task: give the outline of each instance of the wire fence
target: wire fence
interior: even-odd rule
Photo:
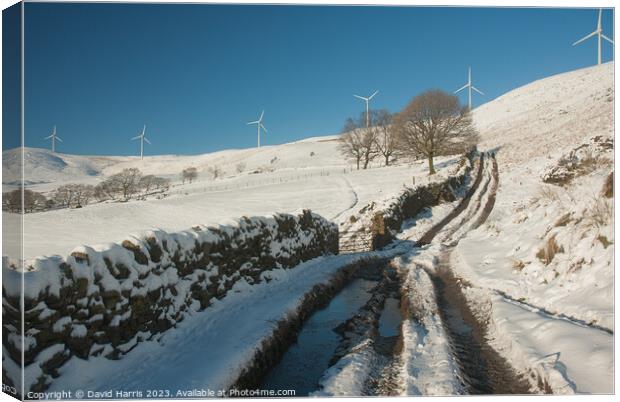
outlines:
[[[184,195],[215,192],[228,191],[261,187],[268,185],[274,185],[307,180],[314,178],[348,174],[352,172],[351,168],[336,168],[334,169],[323,169],[319,171],[302,172],[296,171],[286,175],[279,174],[275,177],[269,177],[269,173],[254,174],[246,175],[243,179],[219,184],[209,184],[203,187],[198,185],[198,183],[194,183],[194,187],[187,187],[181,184],[177,184],[173,186],[172,194],[180,194]]]

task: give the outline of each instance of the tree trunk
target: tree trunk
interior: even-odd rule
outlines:
[[[430,175],[431,175],[435,174],[435,171],[433,161],[433,155],[432,153],[428,155],[429,174]]]
[[[361,169],[360,168],[360,159],[362,158],[358,157],[356,160],[357,164],[357,170]]]
[[[369,159],[368,155],[366,155],[364,161],[363,169],[367,169],[367,167],[369,163]]]
[[[385,158],[385,166],[389,166],[389,155],[386,155]]]

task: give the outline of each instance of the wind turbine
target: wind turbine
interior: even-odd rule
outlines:
[[[601,51],[602,43],[602,38],[613,44],[614,42],[602,33],[602,9],[599,9],[598,21],[596,30],[589,34],[572,44],[574,46],[596,35],[598,36],[598,65],[600,65],[602,61]]]
[[[59,138],[56,134],[56,126],[54,126],[52,133],[47,137],[44,138],[47,139],[51,139],[52,141],[52,152],[55,152],[55,141],[57,140],[61,142],[63,142],[60,137]]]
[[[353,95],[353,96],[366,102],[366,123],[367,129],[369,126],[369,102],[374,96],[378,94],[379,91],[377,89],[372,95],[368,97],[364,97],[356,95]]]
[[[471,112],[472,106],[472,89],[482,95],[484,95],[484,93],[479,90],[475,87],[474,87],[472,83],[471,72],[471,67],[469,67],[468,70],[468,82],[462,87],[454,92],[454,94],[455,94],[467,88],[468,90],[468,107]]]
[[[264,114],[264,110],[263,110],[258,120],[247,123],[247,125],[256,124],[257,126],[257,140],[258,148],[260,148],[261,131],[261,127],[265,132],[269,132],[268,131],[262,123],[262,121]]]
[[[146,138],[145,133],[146,125],[144,125],[143,129],[140,135],[137,136],[132,138],[131,140],[135,140],[139,139],[140,141],[140,153],[141,161],[143,158],[143,146],[145,141],[149,144],[151,144],[149,140]]]

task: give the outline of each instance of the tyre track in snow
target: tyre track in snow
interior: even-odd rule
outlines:
[[[450,349],[459,369],[457,375],[458,380],[466,391],[471,394],[526,394],[532,390],[528,381],[502,356],[488,344],[486,338],[486,324],[478,321],[470,309],[461,288],[462,284],[454,274],[451,264],[451,255],[454,248],[465,234],[484,223],[493,209],[498,185],[498,166],[493,154],[482,154],[475,183],[466,196],[456,208],[417,242],[421,245],[428,244],[435,239],[439,240],[443,246],[435,272],[427,271],[432,280],[436,301],[439,309],[438,313],[450,345]],[[486,158],[488,166],[483,164]]]
[[[498,166],[493,154],[487,154],[488,166],[483,169],[484,183],[476,193],[474,202],[457,224],[446,224],[445,233],[440,235],[442,242],[450,244],[440,254],[438,266],[435,273],[430,273],[434,288],[442,324],[449,338],[452,353],[460,369],[458,379],[470,394],[524,394],[531,392],[531,387],[525,377],[521,374],[502,356],[489,345],[486,339],[486,325],[478,320],[468,306],[466,297],[462,291],[462,283],[455,275],[451,265],[451,254],[460,239],[468,232],[480,226],[486,221],[494,206],[498,184]]]
[[[350,181],[347,177],[343,176],[343,177],[353,196],[353,201],[351,205],[337,214],[331,218],[330,219],[331,221],[335,221],[337,219],[345,213],[356,207],[359,201],[359,198],[357,193],[353,187]]]
[[[430,243],[435,237],[439,233],[463,212],[467,210],[471,200],[478,190],[483,177],[483,173],[485,164],[485,157],[483,153],[479,160],[479,165],[475,181],[459,204],[446,216],[438,223],[435,225],[428,231],[417,241],[417,245],[422,246]]]

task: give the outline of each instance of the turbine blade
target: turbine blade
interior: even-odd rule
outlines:
[[[363,96],[353,95],[355,97],[363,100],[367,100],[367,98],[361,97]]]
[[[150,141],[145,137],[144,136],[144,141],[151,145],[152,145]]]
[[[248,122],[247,125],[256,124],[260,122],[261,121],[255,121],[251,122]]]
[[[52,134],[48,136],[43,139],[49,139],[55,136],[53,135],[55,134]]]
[[[482,95],[483,95],[485,94],[472,85],[471,88],[475,91]]]
[[[454,92],[454,94],[458,93],[458,92],[462,91],[462,90],[467,88],[469,84],[465,84],[464,86]]]
[[[260,125],[265,132],[269,132],[268,131],[265,126],[261,123]]]
[[[612,44],[614,43],[613,40],[612,40],[603,34],[601,34],[601,37],[606,40]]]
[[[264,109],[261,113],[260,117],[259,117],[258,121],[262,121],[262,119],[264,115]]]
[[[56,135],[55,140],[62,142],[63,142],[61,138],[57,136]]]
[[[597,34],[597,31],[595,31],[591,33],[580,39],[571,45],[574,46],[592,37]]]
[[[371,100],[373,97],[379,93],[379,90],[375,91],[368,99],[369,100]]]
[[[597,28],[600,32],[601,29],[601,25],[603,23],[601,22],[602,16],[602,8],[599,9],[598,19]]]
[[[131,140],[136,140],[141,138],[141,135],[131,138]]]

